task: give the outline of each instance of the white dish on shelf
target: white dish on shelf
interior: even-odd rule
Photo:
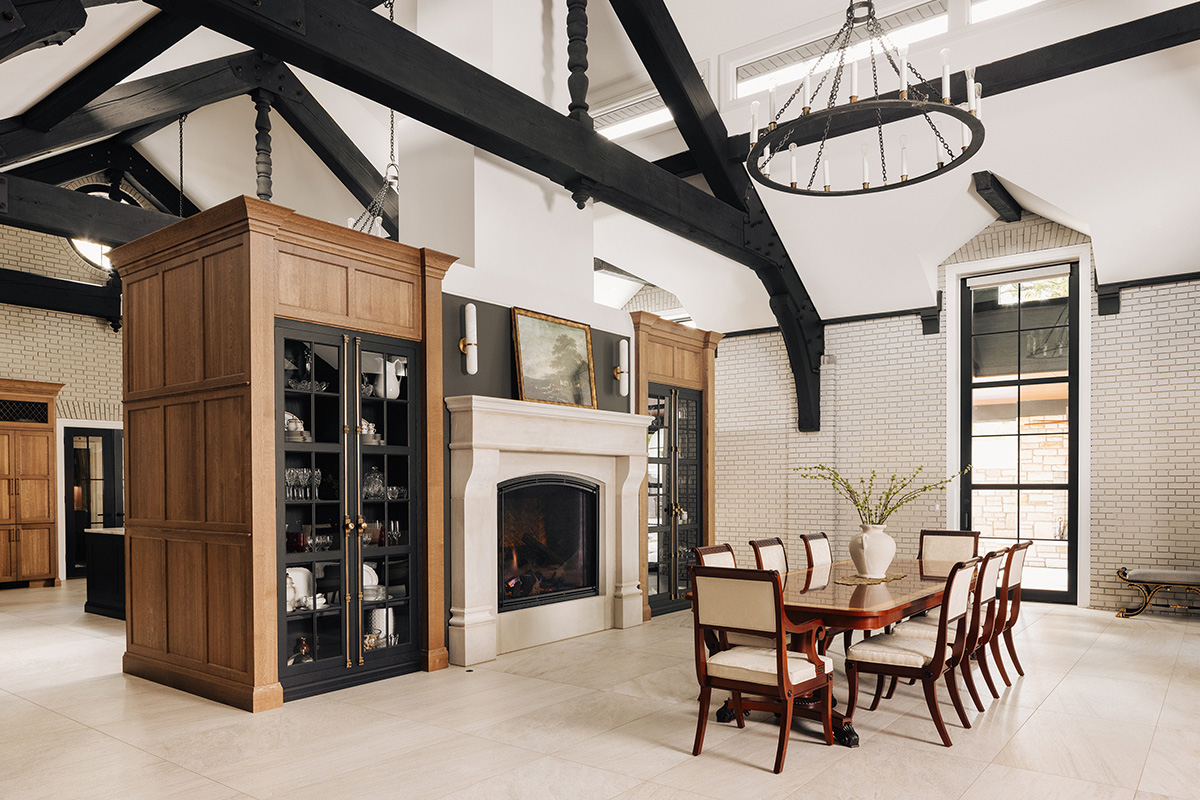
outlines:
[[[371,565],[363,563],[363,573],[362,584],[364,587],[371,586],[375,586],[379,585],[379,579],[377,574]]]
[[[294,585],[297,598],[311,598],[313,594],[314,583],[312,571],[304,567],[290,567],[286,569],[287,575],[291,577]]]

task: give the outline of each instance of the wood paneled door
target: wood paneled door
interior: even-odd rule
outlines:
[[[58,585],[56,509],[57,481],[55,466],[55,397],[63,385],[26,381],[0,380],[0,582],[41,582],[47,585]]]

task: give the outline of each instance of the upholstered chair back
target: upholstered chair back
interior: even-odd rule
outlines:
[[[778,582],[759,579],[749,579],[739,574],[716,576],[701,573],[694,576],[696,618],[700,625],[722,628],[738,628],[772,635],[777,631],[780,603]],[[735,573],[758,572],[737,569]]]
[[[728,543],[717,545],[694,548],[697,563],[704,566],[736,568],[737,564],[732,547]]]
[[[972,558],[978,555],[979,531],[941,531],[921,530],[918,558],[928,561],[954,563]]]
[[[788,572],[788,563],[785,549],[782,540],[777,538],[752,541],[750,545],[754,551],[758,569],[765,570],[774,570],[783,575]]]
[[[951,570],[943,596],[943,601],[941,606],[943,621],[948,624],[962,617],[967,611],[974,566],[977,562],[977,558],[958,564]]]
[[[829,540],[825,532],[814,534],[803,534],[801,538],[804,542],[809,568],[823,565],[832,564],[832,553]]]

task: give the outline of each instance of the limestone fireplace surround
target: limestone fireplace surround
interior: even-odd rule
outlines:
[[[451,664],[466,666],[496,659],[499,654],[606,629],[631,627],[642,623],[642,592],[639,586],[639,492],[647,470],[646,431],[651,418],[640,415],[471,395],[445,398],[450,413],[451,555],[449,650]],[[599,596],[498,613],[498,569],[497,486],[508,479],[543,473],[564,474],[587,479],[599,484]]]

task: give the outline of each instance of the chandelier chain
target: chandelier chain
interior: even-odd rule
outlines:
[[[179,167],[179,185],[178,208],[178,214],[181,219],[184,215],[184,124],[188,116],[188,113],[181,113],[178,119],[178,145]]]

